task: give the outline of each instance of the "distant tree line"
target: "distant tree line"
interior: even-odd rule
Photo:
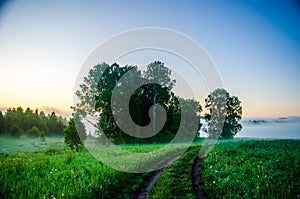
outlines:
[[[23,134],[27,134],[30,137],[41,137],[42,141],[46,135],[63,135],[63,130],[67,123],[66,119],[56,115],[54,111],[50,114],[46,115],[43,111],[39,112],[37,108],[34,112],[32,109],[28,108],[24,111],[23,107],[19,107],[15,108],[8,108],[4,115],[0,110],[0,134],[6,133],[15,137],[19,137]]]

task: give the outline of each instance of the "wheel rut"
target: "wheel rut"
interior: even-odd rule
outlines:
[[[201,165],[202,159],[197,156],[194,161],[192,171],[192,182],[193,188],[196,198],[197,199],[208,199],[208,197],[205,193],[203,189],[203,184],[201,182],[200,177],[201,179],[200,172],[202,169]]]
[[[150,172],[149,176],[145,179],[143,184],[138,193],[133,194],[130,198],[135,199],[144,199],[149,195],[150,191],[153,186],[165,169],[168,166],[178,159],[181,156],[177,154],[178,155],[176,155],[168,160],[169,161],[164,162],[163,165],[168,165],[160,169]]]

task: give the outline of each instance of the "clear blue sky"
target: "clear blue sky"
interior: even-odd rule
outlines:
[[[92,50],[108,38],[121,32],[135,28],[148,27],[159,27],[173,29],[191,37],[204,47],[217,66],[223,79],[225,87],[233,94],[238,96],[243,104],[244,117],[275,117],[295,115],[300,115],[300,14],[300,4],[295,1],[209,1],[205,0],[193,1],[64,1],[55,0],[39,1],[12,1],[3,5],[0,11],[0,107],[30,106],[32,108],[44,106],[51,106],[67,111],[72,104],[75,81],[82,64]]]

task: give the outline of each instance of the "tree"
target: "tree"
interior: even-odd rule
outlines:
[[[5,122],[4,124],[4,118],[1,111],[0,112],[0,134],[4,133],[4,126]]]
[[[156,61],[149,64],[144,72],[138,69],[137,66],[120,66],[116,64],[109,65],[105,63],[99,64],[93,67],[88,73],[76,94],[79,100],[75,107],[73,107],[74,112],[89,122],[90,117],[96,116],[100,116],[96,125],[93,125],[99,130],[99,136],[105,135],[109,139],[114,142],[120,143],[129,142],[140,143],[169,142],[176,134],[181,122],[181,112],[179,99],[171,90],[175,84],[175,80],[171,78],[171,70],[161,62]],[[185,108],[190,110],[191,115],[186,114],[194,119],[201,108],[199,102],[195,105],[194,101],[187,101]],[[147,138],[148,133],[156,132],[161,129],[157,134]],[[148,128],[150,121],[152,126]],[[197,123],[196,128],[199,123],[199,118]],[[166,120],[166,123],[162,123]]]
[[[175,83],[175,80],[172,80],[171,75],[171,70],[167,67],[165,67],[163,63],[159,61],[154,61],[156,62],[151,63],[147,66],[147,70],[145,71],[144,76],[148,80],[156,82],[156,83],[149,84],[147,90],[150,94],[149,97],[153,98],[152,99],[152,104],[154,107],[152,110],[153,126],[153,131],[157,130],[156,129],[156,110],[155,106],[154,105],[158,103],[162,104],[166,104],[170,97],[169,93]],[[157,97],[160,96],[160,99]],[[162,95],[165,94],[167,95]]]
[[[46,142],[45,141],[46,137],[45,139],[45,134],[43,130],[40,132],[40,138],[42,142]]]
[[[12,126],[11,133],[11,135],[18,138],[21,136],[21,129],[17,126],[19,125],[15,124]]]
[[[185,127],[186,131],[190,133],[195,133],[190,131],[196,131],[200,130],[201,125],[199,121],[199,117],[200,113],[202,110],[202,108],[199,102],[193,99],[187,99],[179,98],[180,104],[182,109],[181,114],[185,116],[186,116],[186,118],[182,118],[182,123]],[[197,121],[197,123],[194,122]]]
[[[40,136],[41,134],[41,132],[38,127],[34,126],[29,130],[27,132],[29,137],[34,138],[36,138]]]
[[[205,100],[205,106],[209,112],[205,117],[208,122],[209,127],[208,132],[209,136],[213,138],[232,138],[242,129],[242,125],[239,122],[242,116],[242,108],[240,100],[235,96],[231,96],[224,88],[219,88],[214,91],[208,95],[208,96]]]
[[[74,115],[74,117],[69,120],[68,125],[68,126],[64,128],[64,142],[73,150],[80,151],[83,147],[83,143],[86,138],[85,128],[79,117],[80,116]]]
[[[56,135],[63,135],[64,133],[64,129],[65,125],[63,124],[62,119],[61,117],[57,117],[55,113],[56,112],[52,112],[47,118],[47,128],[43,127],[46,133],[48,131],[49,134]],[[42,124],[41,124],[39,125],[44,125]]]

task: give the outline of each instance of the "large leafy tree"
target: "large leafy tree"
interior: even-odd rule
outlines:
[[[140,71],[136,66],[121,66],[114,64],[110,66],[106,63],[98,64],[91,69],[76,93],[78,97],[79,101],[73,109],[77,113],[82,116],[88,116],[84,118],[89,120],[89,116],[100,116],[97,126],[100,134],[104,133],[110,140],[123,141],[146,142],[154,142],[159,141],[162,137],[165,141],[169,141],[176,133],[181,121],[181,112],[179,98],[170,91],[176,82],[171,77],[171,70],[162,63],[158,61],[149,64],[144,72]],[[152,129],[155,133],[159,125],[156,126],[156,121],[160,121],[161,113],[155,108],[157,104],[161,105],[167,113],[167,120],[161,131],[153,137],[140,139],[135,136],[139,134],[140,126],[144,126],[152,122]],[[126,134],[119,128],[119,125],[128,121],[127,118],[121,117],[121,121],[115,121],[114,116],[118,113],[122,113],[129,107],[130,118],[134,121],[135,124],[130,123],[126,126],[132,133],[133,137]],[[136,88],[130,96],[129,105],[126,100],[122,101],[128,94],[127,88]],[[120,100],[117,102],[113,101],[113,95],[117,92]],[[191,111],[198,113],[200,104],[196,103],[196,109]],[[135,84],[142,85],[137,89]],[[114,108],[112,109],[112,104]]]
[[[154,61],[156,62],[151,63],[147,66],[147,70],[144,73],[144,78],[148,79],[148,80],[156,82],[157,83],[148,84],[148,85],[144,87],[143,92],[148,94],[147,98],[151,100],[151,105],[154,105],[158,103],[163,105],[165,109],[167,107],[165,106],[168,102],[170,98],[170,92],[173,87],[175,83],[175,80],[172,80],[171,75],[171,70],[167,67],[165,67],[163,62],[158,61]],[[156,110],[155,106],[152,110],[153,125],[152,127],[154,132],[156,129]]]
[[[208,96],[205,100],[205,106],[209,112],[205,117],[208,122],[209,126],[208,133],[210,137],[215,138],[232,138],[242,129],[242,125],[239,122],[242,116],[242,110],[241,101],[235,96],[231,96],[226,90],[222,88],[218,88],[208,95]]]
[[[119,80],[124,74],[130,70],[136,70],[136,67],[131,66],[127,66],[121,67],[116,64],[110,66],[105,63],[103,63],[96,65],[89,71],[88,76],[84,78],[84,82],[80,86],[81,89],[76,92],[79,101],[74,108],[75,113],[83,117],[87,115],[93,116],[100,112],[101,116],[97,124],[98,128],[103,130],[107,137],[114,139],[121,136],[121,133],[118,129],[118,127],[113,117],[111,106],[111,99],[113,90]],[[88,121],[89,119],[87,116],[86,118]]]

